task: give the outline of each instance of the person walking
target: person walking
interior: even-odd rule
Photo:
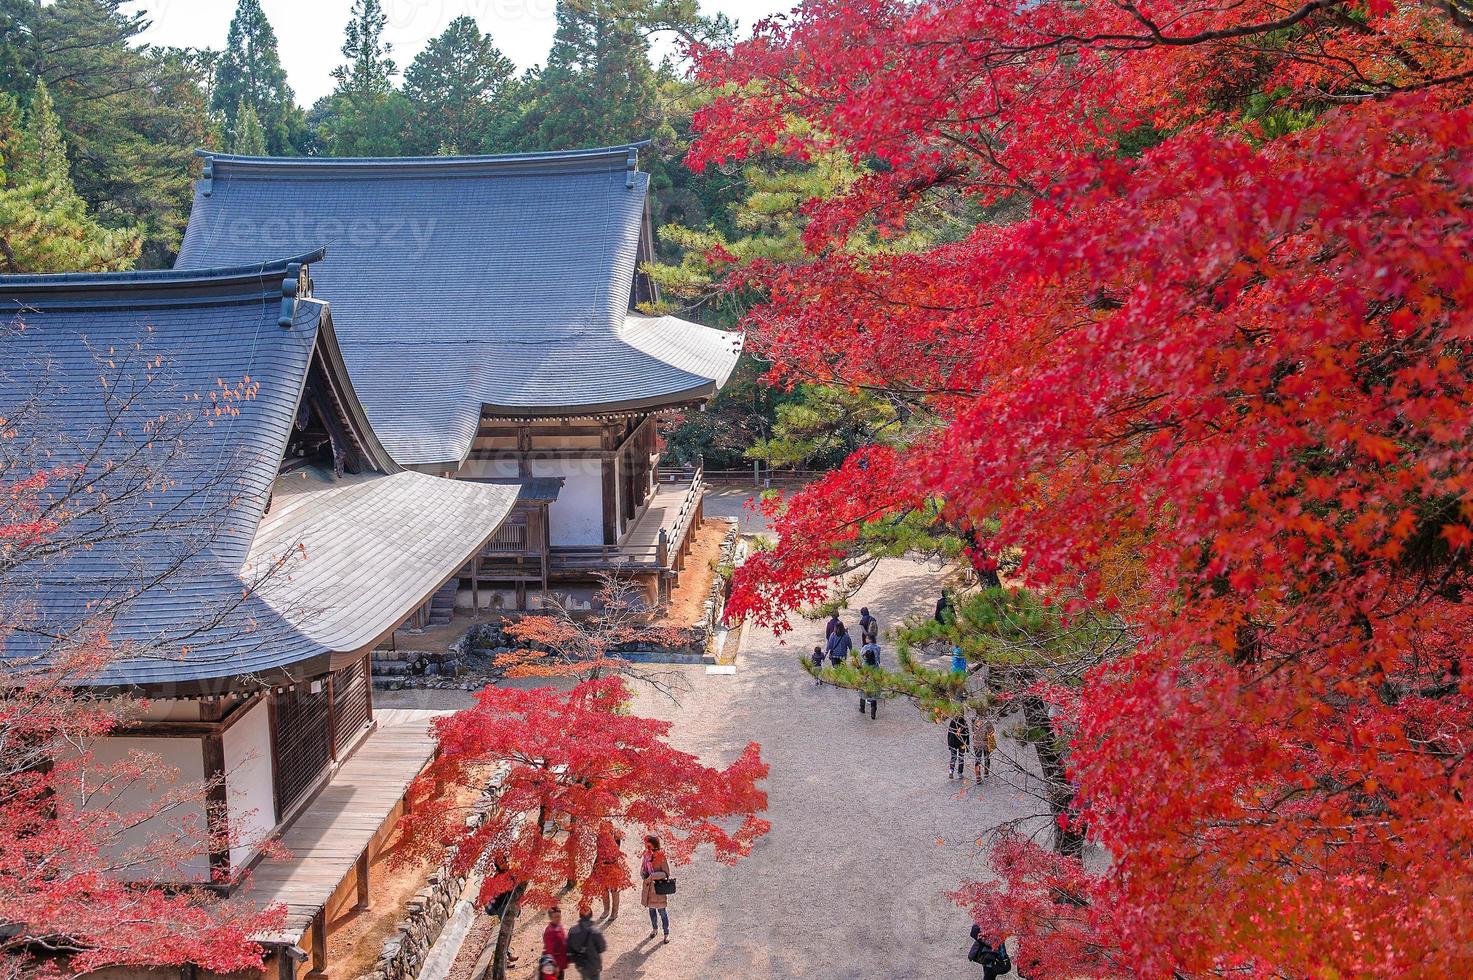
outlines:
[[[1013,965],[1006,946],[1006,938],[994,938],[983,934],[980,925],[974,923],[970,932],[973,943],[968,956],[969,961],[982,966],[984,980],[994,980],[1012,971]]]
[[[617,828],[599,835],[595,864],[601,880],[608,885],[600,896],[602,907],[601,918],[607,919],[606,924],[612,923],[618,916],[621,892],[632,883],[623,849],[624,833]]]
[[[569,962],[567,946],[567,934],[562,924],[560,907],[550,907],[548,911],[548,923],[543,934],[543,952],[545,957],[550,957],[556,968],[555,976],[562,980]]]
[[[969,728],[962,714],[956,714],[950,720],[947,730],[947,741],[950,757],[948,778],[963,778],[965,773],[965,764],[969,740]]]
[[[878,671],[881,651],[878,642],[872,639],[865,643],[860,652],[860,659],[865,672],[865,683],[860,692],[859,710],[863,716],[868,706],[869,715],[872,721],[877,717],[877,705],[878,683],[872,671]]]
[[[815,672],[821,670],[823,666],[825,657],[824,647],[816,645],[813,649],[811,656],[811,662]],[[815,681],[817,685],[822,686],[825,682],[815,673]]]
[[[641,877],[643,881],[641,904],[648,909],[651,925],[651,932],[648,938],[654,938],[662,927],[664,935],[663,943],[668,943],[670,930],[666,895],[656,886],[657,882],[670,880],[670,865],[657,836],[647,835],[644,839],[646,848],[641,864]]]
[[[585,902],[579,908],[579,921],[567,934],[567,952],[569,960],[577,969],[582,980],[599,980],[602,973],[602,955],[607,949],[606,939],[593,921],[591,905]]]
[[[947,591],[943,590],[935,605],[934,619],[937,624],[945,625],[955,620],[951,598]]]
[[[996,736],[993,722],[989,719],[984,722],[979,719],[974,722],[971,737],[971,743],[974,755],[974,772],[976,784],[980,785],[985,777],[990,776],[990,758],[996,747]]]
[[[879,636],[879,624],[877,619],[871,615],[868,607],[862,607],[860,621],[861,644],[877,643]]]
[[[826,641],[832,637],[837,632],[845,628],[841,620],[837,611],[835,611],[826,623],[825,636]]]
[[[846,661],[853,650],[853,641],[844,625],[840,623],[837,631],[828,638],[827,651],[831,666],[838,667]]]

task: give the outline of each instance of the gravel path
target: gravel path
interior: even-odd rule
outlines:
[[[728,763],[748,741],[758,741],[772,769],[768,784],[772,830],[748,858],[728,868],[703,853],[692,866],[677,869],[679,895],[671,897],[672,941],[667,947],[648,940],[648,920],[635,891],[625,892],[620,918],[605,931],[609,941],[604,975],[607,980],[747,977],[886,978],[981,976],[965,959],[969,921],[943,894],[963,880],[983,873],[974,837],[993,824],[1031,810],[1025,797],[998,775],[980,788],[947,780],[944,732],[903,701],[882,702],[877,722],[859,716],[857,694],[815,685],[794,662],[822,625],[801,623],[785,647],[769,634],[747,629],[734,674],[707,674],[702,668],[681,668],[690,687],[678,704],[641,690],[637,712],[674,720],[674,743],[714,764]],[[937,587],[937,573],[913,562],[885,561],[867,584],[845,619],[857,621],[859,604],[868,605],[886,628],[908,613],[930,610]],[[514,976],[530,975],[544,916],[528,914],[516,948],[524,957]],[[466,696],[459,692],[402,692],[417,701],[443,694],[441,707],[457,707]],[[999,749],[1007,754],[1015,745],[1005,740]]]

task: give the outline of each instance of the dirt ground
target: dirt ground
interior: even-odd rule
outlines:
[[[328,935],[328,976],[334,980],[348,980],[366,975],[376,961],[384,942],[391,938],[403,917],[405,905],[425,883],[432,869],[429,862],[394,868],[392,861],[398,842],[397,831],[393,842],[379,854],[371,869],[372,908],[364,913],[355,912],[350,904],[345,913],[331,923]]]
[[[721,545],[733,522],[725,518],[707,518],[700,528],[695,531],[692,546],[677,586],[673,589],[669,606],[659,621],[660,625],[689,626],[699,622],[715,573],[715,566],[719,563]]]
[[[945,895],[964,881],[989,877],[979,842],[988,828],[1022,817],[1025,832],[1042,829],[1035,762],[1004,721],[992,776],[979,785],[949,779],[945,733],[902,699],[883,702],[875,721],[860,716],[853,693],[815,685],[796,662],[823,625],[798,620],[787,644],[761,628],[744,631],[734,673],[683,666],[690,688],[674,701],[652,690],[637,689],[635,712],[673,721],[672,743],[714,765],[728,764],[748,741],[758,741],[771,770],[767,785],[772,830],[734,867],[716,863],[705,848],[693,864],[678,869],[679,893],[670,900],[671,945],[649,940],[649,921],[631,888],[617,922],[606,929],[605,980],[810,980],[909,980],[981,976],[965,959],[970,921]],[[843,615],[852,625],[858,605],[869,605],[887,631],[908,613],[929,614],[940,582],[939,572],[920,563],[886,559]],[[510,975],[516,980],[531,979],[545,916],[535,911],[524,918],[513,948],[522,958]],[[414,692],[455,708],[470,698],[464,691]],[[489,932],[464,944],[479,954]],[[894,648],[886,642],[883,656],[893,664]]]

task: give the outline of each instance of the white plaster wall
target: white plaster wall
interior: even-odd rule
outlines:
[[[90,808],[107,808],[122,814],[136,814],[147,811],[160,796],[181,785],[203,781],[203,753],[200,739],[194,738],[105,737],[92,744],[94,760],[100,772],[141,752],[158,756],[164,765],[178,772],[171,782],[153,787],[141,781],[119,786],[110,794],[98,794],[89,804]],[[124,851],[143,845],[151,838],[169,833],[172,827],[184,824],[201,840],[207,834],[202,800],[170,811],[134,828],[117,841],[117,850]],[[136,879],[152,878],[180,882],[209,881],[208,857],[202,854],[188,861],[179,872],[157,865],[138,869],[131,876]]]
[[[472,459],[466,461],[462,468],[457,472],[458,476],[469,478],[516,478],[519,474],[518,462],[514,459]]]
[[[549,510],[550,536],[552,546],[603,545],[602,462],[596,459],[533,460],[531,469],[534,476],[564,476],[564,483],[557,500],[552,503]]]
[[[232,872],[242,867],[258,850],[258,843],[275,828],[274,783],[271,764],[269,717],[266,703],[263,699],[250,708],[247,714],[225,731],[223,741],[227,796],[227,819],[233,837],[240,842],[231,852]]]

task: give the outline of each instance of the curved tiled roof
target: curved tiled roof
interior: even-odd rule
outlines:
[[[103,625],[126,655],[84,683],[107,686],[240,683],[243,675],[324,670],[334,653],[357,652],[392,628],[460,567],[510,512],[518,489],[448,481],[401,471],[373,436],[341,365],[328,306],[311,296],[310,276],[298,259],[229,269],[103,275],[0,277],[0,415],[9,450],[0,463],[0,483],[23,479],[39,466],[56,470],[47,492],[83,502],[55,538],[56,551],[8,570],[2,584],[17,632],[0,635],[6,657],[40,655],[59,649],[76,630]],[[334,479],[308,468],[277,478],[314,358],[325,374],[350,429],[352,476]]]
[[[460,463],[471,447],[482,411],[513,417],[609,413],[684,403],[708,397],[730,374],[740,345],[736,337],[672,317],[631,317],[629,307],[645,223],[648,176],[636,170],[636,146],[512,156],[361,159],[208,157],[177,264],[180,269],[246,261],[324,241],[330,256],[313,271],[343,325],[341,339],[346,363],[375,429],[397,461],[405,465]]]

